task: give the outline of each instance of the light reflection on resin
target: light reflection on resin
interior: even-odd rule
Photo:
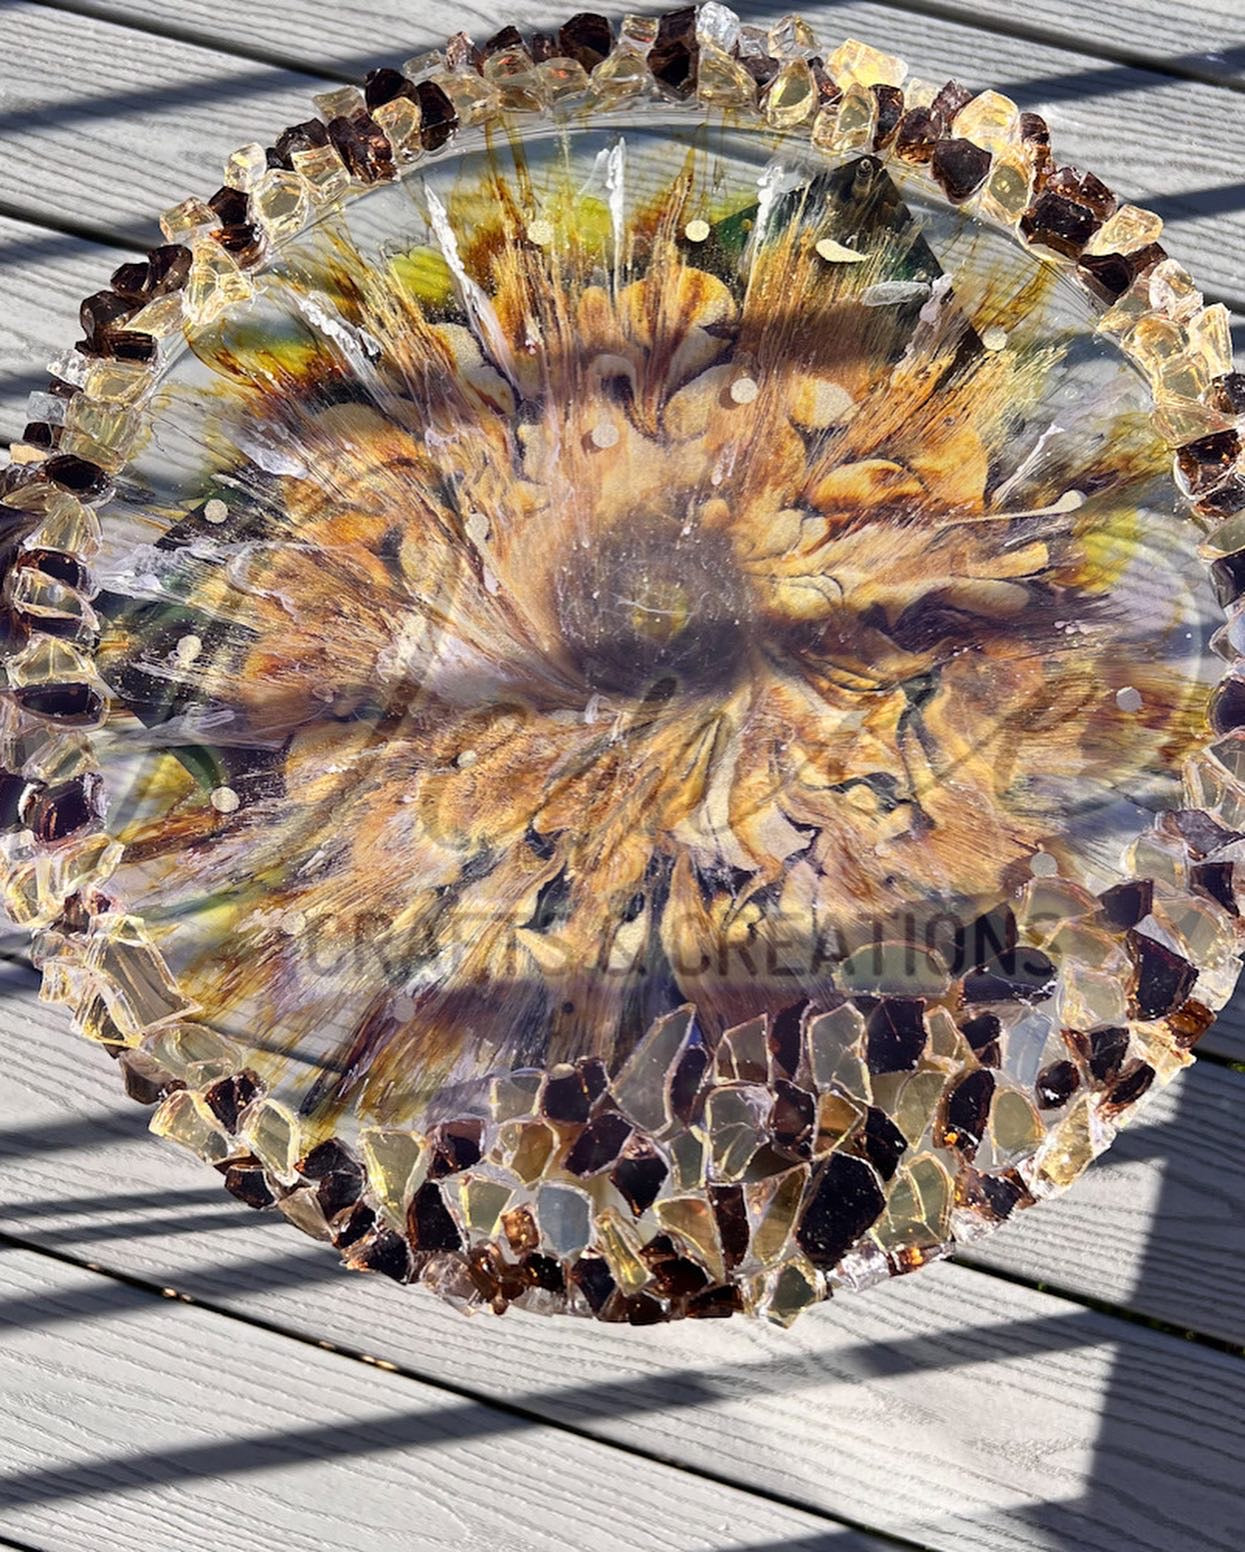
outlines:
[[[1025,128],[1006,99],[912,103],[890,137],[954,119],[960,136],[903,159],[876,154],[880,119],[905,103],[871,50],[836,54],[844,92],[828,125],[805,44],[767,87],[763,125],[670,107],[505,129],[304,223],[323,145],[299,143],[287,172],[240,152],[232,174],[284,243],[245,284],[200,252],[185,279],[186,348],[171,351],[93,557],[96,671],[111,705],[93,745],[110,806],[82,866],[106,890],[80,943],[72,919],[41,923],[49,994],[76,1002],[85,1032],[124,1052],[130,1086],[163,1100],[153,1126],[217,1163],[233,1192],[335,1242],[353,1264],[423,1280],[463,1307],[562,1309],[636,1321],[747,1310],[785,1321],[832,1289],[915,1268],[1076,1177],[1150,1085],[1178,1070],[1237,972],[1234,829],[1203,814],[1236,775],[1229,742],[1203,756],[1218,608],[1198,529],[1172,480],[1168,423],[1118,336],[1154,321],[1103,311],[1063,265],[1016,242],[1007,200]],[[731,103],[753,54],[704,35],[698,57],[706,102]],[[1118,256],[1154,241],[1144,213],[1119,211],[1085,252]],[[401,92],[375,108],[394,148],[429,122]],[[537,88],[496,50],[477,79],[518,97]],[[1064,253],[1066,214],[1047,205],[1028,236]],[[625,73],[644,54],[622,47],[576,69]],[[670,27],[650,69],[681,69]]]

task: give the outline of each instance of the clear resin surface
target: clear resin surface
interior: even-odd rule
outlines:
[[[96,342],[150,332],[151,360],[96,349],[4,497],[27,527],[20,595],[33,629],[10,667],[11,909],[36,930],[47,985],[122,1062],[131,1091],[160,1105],[152,1126],[216,1163],[234,1193],[336,1243],[352,1264],[426,1282],[463,1307],[558,1309],[633,1322],[742,1310],[785,1321],[833,1289],[916,1268],[1075,1178],[1152,1084],[1178,1071],[1239,969],[1234,871],[1243,823],[1232,687],[1210,640],[1233,589],[1235,414],[1225,323],[1156,245],[1157,221],[1052,161],[1043,136],[1002,97],[902,86],[902,67],[869,50],[739,30],[711,5],[620,41],[579,17],[551,55],[529,39],[378,73],[269,151],[240,152],[221,195],[166,217],[178,282],[105,319]],[[88,525],[76,546],[35,531],[58,517]],[[111,497],[98,530],[82,502]]]

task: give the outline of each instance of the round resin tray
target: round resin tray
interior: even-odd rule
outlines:
[[[319,116],[231,157],[221,189],[165,213],[165,243],[82,304],[85,338],[58,360],[4,479],[6,650],[0,748],[8,911],[31,929],[45,987],[114,1058],[154,1128],[214,1164],[234,1195],[334,1244],[349,1265],[423,1283],[464,1309],[560,1311],[631,1323],[749,1311],[784,1323],[834,1290],[921,1267],[1075,1179],[1152,1087],[1173,1076],[1234,986],[1240,945],[1235,870],[1245,836],[1244,683],[1225,669],[1242,643],[1221,612],[1245,585],[1245,486],[1237,466],[1245,381],[1233,373],[1227,320],[1158,244],[1161,222],[1053,156],[1045,123],[997,94],[912,80],[901,63],[854,41],[822,47],[798,18],[755,29],[711,4],[658,18],[574,17],[559,33],[466,39],[318,99]]]

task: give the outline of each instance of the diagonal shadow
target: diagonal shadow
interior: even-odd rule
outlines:
[[[1015,78],[1001,83],[995,89],[1009,96],[1093,97],[1115,96],[1164,84],[1175,89],[1178,82],[1183,84],[1190,72],[1205,66],[1206,55],[1192,52],[1144,64],[1105,64]],[[1245,45],[1221,51],[1215,58],[1222,60],[1225,72],[1245,67]],[[1216,82],[1213,89],[1235,92],[1235,88]],[[1093,53],[1092,46],[1083,52]]]
[[[1077,1499],[1034,1506],[1021,1512],[1050,1539],[1042,1544],[1069,1552],[1086,1552],[1088,1524],[1109,1530],[1119,1510],[1119,1462],[1135,1455],[1139,1445],[1138,1396],[1152,1390],[1154,1379],[1146,1343],[1121,1342],[1102,1401],[1093,1457],[1085,1492]],[[1219,1515],[1224,1478],[1191,1469],[1155,1478],[1155,1492],[1147,1507],[1157,1527],[1164,1527],[1174,1552],[1231,1552],[1231,1546],[1205,1528]],[[1171,1210],[1175,1189],[1165,1185],[1151,1220],[1145,1254],[1136,1277],[1132,1304],[1141,1308],[1162,1300],[1159,1289],[1170,1285],[1172,1264],[1180,1255],[1181,1215]],[[1187,1126],[1196,1123],[1191,1085],[1181,1087],[1177,1123]],[[1190,1436],[1190,1464],[1200,1454],[1203,1442],[1194,1427]],[[1236,1395],[1245,1396],[1244,1368],[1231,1381]],[[1231,1004],[1238,1011],[1245,1011],[1245,984]],[[1226,1481],[1239,1480],[1239,1467],[1234,1467]],[[1176,1394],[1169,1397],[1168,1408],[1176,1406]],[[1175,1198],[1183,1208],[1188,1197]]]
[[[210,1441],[93,1459],[81,1466],[43,1467],[0,1476],[0,1505],[26,1506],[106,1496],[122,1481],[135,1486],[168,1485],[204,1477],[245,1475],[284,1464],[430,1448],[505,1435],[549,1420],[577,1427],[627,1416],[709,1407],[742,1388],[764,1387],[777,1359],[758,1364],[723,1365],[525,1393],[510,1404],[466,1396],[346,1424],[314,1423],[223,1441]],[[989,1365],[1003,1347],[1053,1344],[1061,1351],[1102,1341],[1101,1317],[1076,1309],[1058,1315],[946,1333],[935,1342],[923,1337],[865,1344],[834,1354],[832,1378],[847,1383],[920,1372],[936,1374],[954,1365]],[[64,1319],[80,1321],[150,1309],[149,1291],[111,1283],[23,1302]],[[788,1393],[792,1383],[825,1384],[826,1368],[809,1362],[797,1370],[783,1364],[783,1389]],[[17,1325],[7,1308],[0,1309],[0,1324]],[[1209,1454],[1207,1470],[1221,1473],[1228,1461],[1213,1463]]]

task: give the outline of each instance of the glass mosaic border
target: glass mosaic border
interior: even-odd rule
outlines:
[[[1101,324],[1150,382],[1157,423],[1225,609],[1245,592],[1245,375],[1233,372],[1228,317],[1160,246],[1161,219],[1118,200],[1098,178],[1055,161],[1046,122],[997,94],[911,80],[903,63],[851,39],[826,52],[798,16],[755,29],[712,3],[655,17],[576,15],[555,34],[504,29],[480,47],[467,37],[315,99],[319,115],[229,157],[222,186],[207,200],[188,199],[160,218],[166,243],[121,267],[80,309],[84,338],[57,358],[0,482],[5,567],[0,793],[7,909],[34,934],[45,999],[70,1003],[81,1030],[117,1058],[132,1097],[159,1106],[151,1126],[215,1165],[232,1194],[336,1245],[349,1265],[427,1284],[462,1308],[567,1310],[633,1324],[746,1310],[785,1324],[834,1289],[912,1270],[1075,1179],[1149,1090],[1178,1072],[1231,989],[1193,998],[1199,966],[1138,926],[1165,897],[1195,898],[1216,951],[1241,946],[1236,869],[1245,815],[1245,666],[1233,659],[1210,702],[1207,743],[1183,768],[1186,808],[1162,815],[1135,846],[1136,877],[1096,899],[1055,878],[1034,878],[1012,915],[1020,941],[1033,945],[1038,914],[1093,920],[1120,941],[1131,965],[1128,1027],[1067,1034],[1068,1059],[1040,1075],[1039,1104],[1066,1112],[1031,1155],[993,1174],[972,1167],[993,1088],[985,1029],[980,1044],[947,1011],[1011,997],[989,964],[977,964],[926,1007],[916,998],[867,999],[740,1037],[710,1070],[681,1013],[659,1021],[617,1075],[596,1062],[496,1082],[491,1126],[508,1135],[505,1169],[473,1173],[489,1140],[479,1120],[445,1123],[428,1137],[392,1130],[366,1132],[358,1155],[337,1138],[310,1139],[242,1064],[239,1049],[192,1016],[141,922],[124,914],[106,894],[121,848],[106,835],[103,780],[91,767],[90,733],[106,719],[107,690],[94,668],[91,557],[99,547],[101,513],[147,428],[148,402],[181,336],[243,300],[280,246],[340,203],[543,115],[572,126],[656,103],[811,142],[832,158],[860,154],[925,174],[940,194],[1072,274],[1096,301]],[[837,1122],[807,1108],[847,1044],[864,1051],[880,1031],[892,1041],[911,1033],[966,1069],[939,1100],[940,1140],[962,1163],[955,1179],[910,1178],[907,1217],[880,1196],[905,1144],[881,1110],[844,1125],[845,1143],[759,1191],[704,1166],[718,1145],[707,1117],[715,1083],[749,1076],[780,1097],[766,1123],[770,1142],[792,1161],[810,1158],[809,1134]],[[637,1227],[670,1169],[687,1172],[688,1194],[661,1202],[648,1240]],[[618,1206],[583,1209],[583,1183],[608,1177]]]

